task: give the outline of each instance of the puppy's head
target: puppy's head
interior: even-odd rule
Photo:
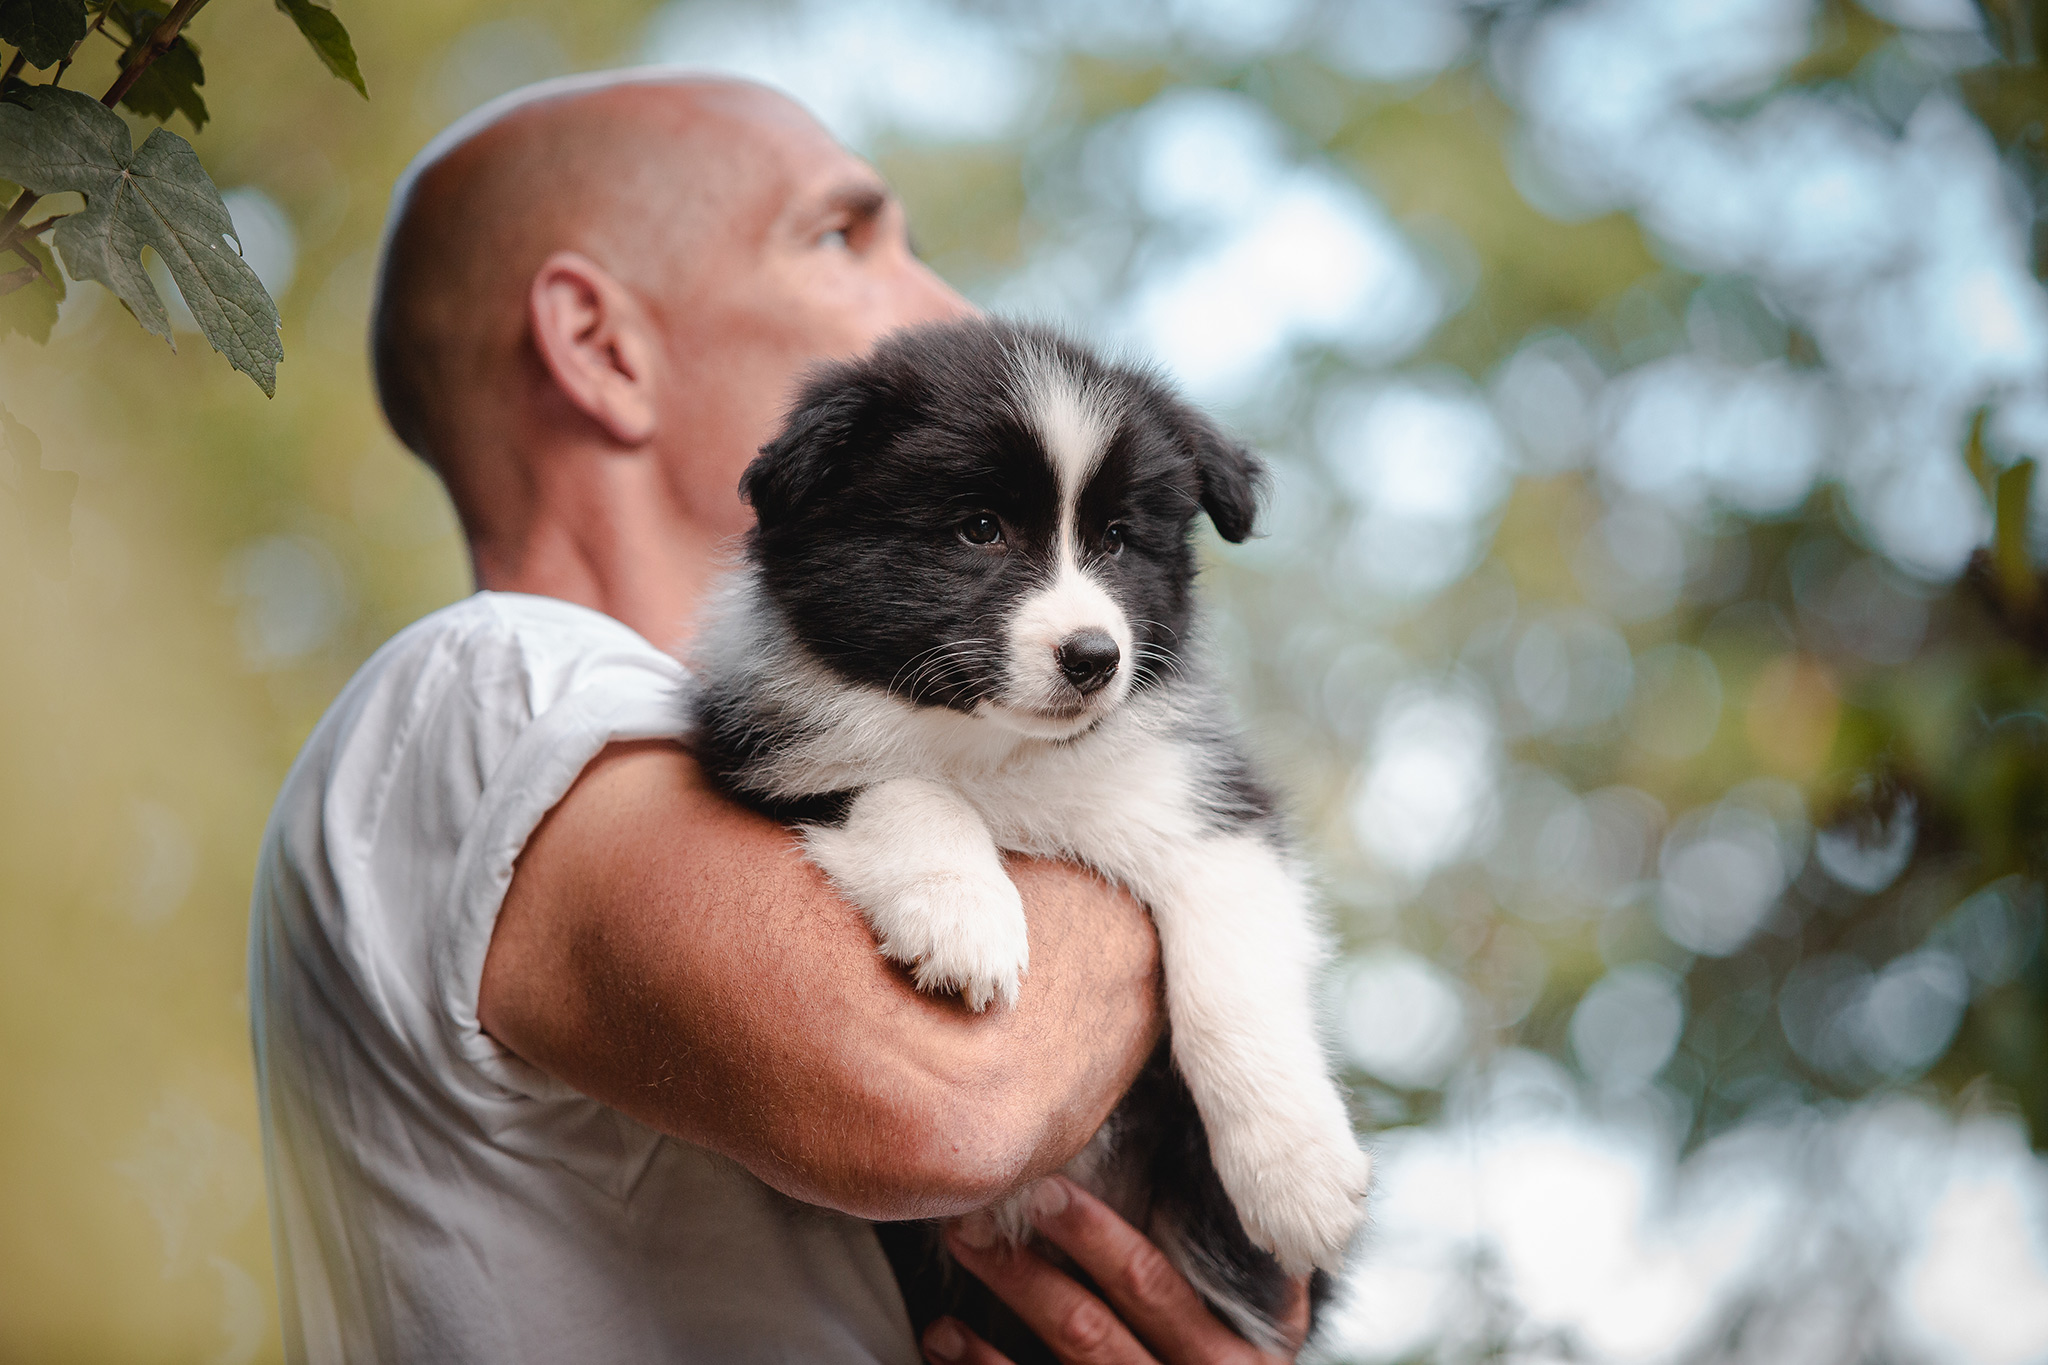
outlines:
[[[1189,618],[1194,564],[1187,537],[1199,510],[1232,542],[1251,534],[1264,468],[1150,374],[1103,361],[1049,330],[978,318],[900,333],[863,360],[826,367],[809,380],[781,432],[747,470],[740,489],[758,515],[749,550],[770,593],[811,651],[842,674],[923,703],[973,712],[1019,732],[1052,739],[1080,733],[1131,693],[1173,673]]]

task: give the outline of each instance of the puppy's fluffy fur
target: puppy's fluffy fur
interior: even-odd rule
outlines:
[[[698,643],[690,723],[707,770],[731,794],[802,826],[808,854],[867,916],[885,955],[910,967],[922,989],[959,992],[974,1009],[1013,1003],[1028,967],[1024,912],[997,850],[1077,860],[1128,888],[1152,909],[1163,957],[1171,1042],[1070,1172],[1144,1227],[1227,1318],[1251,1339],[1270,1343],[1290,1273],[1335,1269],[1360,1222],[1369,1173],[1313,1029],[1311,987],[1326,948],[1285,831],[1235,736],[1198,640],[1190,530],[1198,509],[1232,542],[1251,533],[1263,467],[1150,374],[1105,362],[1048,330],[980,319],[902,333],[864,359],[818,372],[741,484],[759,522]]]

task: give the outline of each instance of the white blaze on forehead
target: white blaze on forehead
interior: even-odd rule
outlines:
[[[1103,454],[1115,425],[1115,415],[1101,391],[1090,392],[1068,366],[1048,351],[1029,349],[1017,355],[1017,383],[1025,414],[1037,432],[1056,477],[1061,503],[1063,532],[1070,526],[1072,509]]]
[[[1082,491],[1100,464],[1119,419],[1114,403],[1102,389],[1092,389],[1052,351],[1034,347],[1017,352],[1015,382],[1021,409],[1039,438],[1059,491],[1058,528],[1050,580],[1018,602],[1007,631],[1008,679],[1003,702],[1024,712],[1068,711],[1077,701],[1058,664],[1058,650],[1065,641],[1085,632],[1102,631],[1117,643],[1120,656],[1116,677],[1088,700],[1072,722],[1049,720],[1046,738],[1086,722],[1082,715],[1097,715],[1119,703],[1128,691],[1133,670],[1133,629],[1124,611],[1093,572],[1083,566],[1075,511]]]

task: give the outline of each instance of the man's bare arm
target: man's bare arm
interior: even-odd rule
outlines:
[[[872,1218],[940,1217],[978,1207],[1067,1161],[1103,1121],[1151,1051],[1160,1030],[1156,940],[1142,907],[1085,872],[1056,863],[1010,861],[1029,916],[1031,969],[1016,1008],[973,1015],[955,1000],[917,994],[902,971],[881,958],[861,914],[836,895],[785,828],[724,800],[674,744],[615,745],[596,759],[527,843],[492,939],[481,984],[478,1015],[489,1034],[531,1064],[652,1127],[727,1155],[790,1196]]]

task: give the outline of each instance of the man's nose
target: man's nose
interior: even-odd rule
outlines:
[[[911,257],[906,268],[902,301],[905,311],[899,325],[911,325],[916,323],[949,321],[977,315],[980,311],[922,262]]]

